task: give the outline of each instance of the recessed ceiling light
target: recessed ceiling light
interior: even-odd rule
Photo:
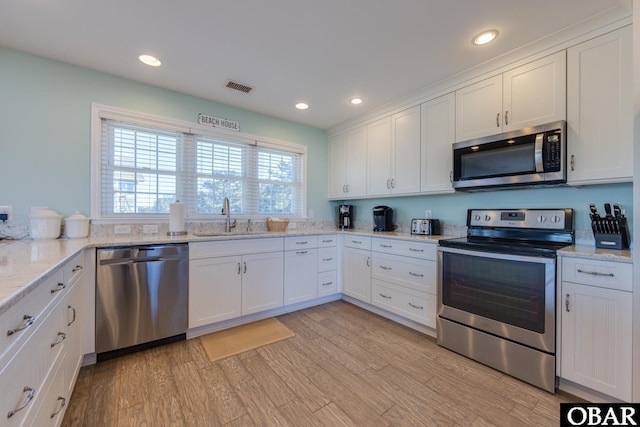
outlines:
[[[364,102],[363,98],[359,97],[355,97],[350,99],[350,103],[354,105],[358,105],[363,103]]]
[[[156,57],[149,55],[144,54],[139,56],[139,60],[145,64],[150,66],[157,67],[161,65],[161,61],[156,58]]]
[[[295,105],[296,108],[300,110],[305,110],[309,108],[309,105],[307,103],[301,102]]]
[[[473,38],[472,43],[476,45],[483,45],[489,43],[495,39],[498,35],[498,31],[496,30],[487,30],[489,31],[484,31]]]

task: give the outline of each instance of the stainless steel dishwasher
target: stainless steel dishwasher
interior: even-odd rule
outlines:
[[[153,346],[185,339],[188,321],[188,244],[168,244],[164,245],[132,246],[98,249],[97,254],[96,293],[96,351],[98,362]]]

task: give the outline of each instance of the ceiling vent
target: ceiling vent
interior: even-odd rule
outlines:
[[[231,80],[229,80],[226,85],[226,87],[232,89],[246,93],[250,93],[254,88]]]

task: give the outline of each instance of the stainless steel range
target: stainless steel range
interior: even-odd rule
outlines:
[[[439,250],[437,340],[438,344],[534,385],[550,392],[555,392],[556,385],[555,366],[556,343],[555,336],[556,250],[574,243],[573,209],[503,209],[489,210],[469,209],[467,216],[467,238],[441,240]]]

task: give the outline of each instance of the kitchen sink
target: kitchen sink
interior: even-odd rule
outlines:
[[[229,236],[233,237],[234,236],[238,236],[255,235],[266,234],[269,232],[263,231],[251,231],[249,232],[223,232],[201,233],[194,233],[193,235],[197,237],[212,237]]]

